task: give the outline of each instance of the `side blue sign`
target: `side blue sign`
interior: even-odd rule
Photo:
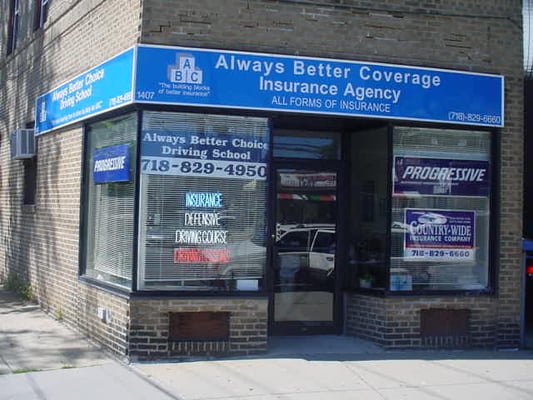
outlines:
[[[130,149],[128,144],[122,144],[94,150],[93,159],[94,159],[93,172],[93,183],[130,182]]]
[[[132,93],[134,49],[132,48],[120,54],[98,66],[82,74],[53,90],[37,98],[36,103],[36,115],[35,134],[38,135],[83,119],[124,105],[133,101]]]
[[[186,48],[139,45],[137,49],[136,83],[134,100],[138,102],[238,108],[371,117],[391,119],[403,119],[498,127],[502,127],[504,123],[503,100],[503,77],[499,76],[437,69],[336,60]]]
[[[490,170],[488,161],[478,160],[447,159],[435,158],[395,156],[394,160],[393,183],[393,194],[398,195],[406,195],[413,194],[420,195],[455,196],[473,196],[484,197],[489,195],[489,181]]]

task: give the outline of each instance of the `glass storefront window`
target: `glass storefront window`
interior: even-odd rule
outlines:
[[[84,236],[86,241],[85,272],[86,276],[114,284],[130,288],[132,280],[134,232],[135,198],[135,181],[137,121],[136,115],[128,115],[89,125],[86,131],[87,136],[85,181],[87,189],[86,198],[86,228]]]
[[[393,136],[393,169],[390,286],[390,291],[443,290],[478,290],[487,289],[489,284],[489,241],[491,162],[491,138],[488,132],[396,127]]]
[[[256,291],[264,289],[267,247],[267,164],[270,148],[268,118],[145,111],[140,134],[140,158],[137,162],[137,114],[131,114],[88,125],[86,147],[86,194],[84,276],[132,289],[132,269],[136,264],[139,290],[222,291]],[[484,290],[489,288],[489,237],[491,178],[491,133],[482,131],[399,127],[392,129],[392,143],[386,126],[358,131],[345,137],[346,146],[347,208],[343,213],[347,221],[342,243],[343,264],[342,285],[346,289],[368,288],[394,291]],[[301,158],[335,160],[340,158],[340,133],[280,130],[274,137],[274,154],[284,160]],[[279,203],[292,201],[291,215],[304,212],[293,193],[278,192]],[[331,257],[330,238],[318,236],[314,242],[318,253]],[[315,196],[311,193],[303,197],[321,206],[327,205],[328,196]],[[284,179],[308,179],[311,175],[300,172],[279,176]],[[331,174],[319,170],[311,176],[324,184]],[[136,164],[140,165],[138,188],[138,214],[136,208]],[[312,222],[318,224],[329,214],[322,210]],[[387,178],[392,163],[391,197]],[[308,215],[300,220],[299,224],[310,224]],[[132,258],[137,245],[138,260]]]
[[[340,134],[337,132],[331,132],[300,130],[302,131],[292,130],[283,130],[281,129],[276,131],[276,135],[273,138],[273,156],[277,158],[293,158],[333,160],[340,159]]]
[[[263,286],[266,257],[266,230],[267,164],[269,132],[267,119],[235,116],[156,112],[144,112],[141,136],[140,211],[139,216],[139,289],[211,291],[260,290]]]
[[[388,166],[388,132],[387,127],[380,127],[356,132],[350,135],[350,163],[349,184],[348,245],[348,260],[344,285],[348,288],[383,289],[387,287],[387,247],[388,188],[387,184]]]

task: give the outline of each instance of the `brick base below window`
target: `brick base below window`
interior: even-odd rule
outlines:
[[[170,356],[222,356],[230,354],[230,341],[202,341],[198,342],[190,341],[180,341],[178,342],[170,342],[168,350]]]
[[[356,336],[370,340],[387,349],[452,348],[505,348],[518,347],[520,342],[519,324],[498,322],[498,313],[497,300],[488,296],[467,297],[463,298],[451,297],[432,298],[398,297],[388,298],[350,294],[346,296],[346,334]],[[454,315],[457,311],[466,312],[469,316],[467,326],[463,320],[454,322],[452,317],[447,323],[449,325],[440,330],[430,326],[426,333],[422,332],[421,314],[430,310],[440,310],[446,315]],[[460,325],[455,327],[449,326],[452,322]]]
[[[173,299],[169,300],[153,299],[134,299],[131,303],[131,317],[129,351],[130,358],[142,360],[187,357],[195,355],[211,356],[218,355],[245,355],[262,353],[267,350],[268,299],[217,299]],[[207,337],[192,337],[190,327],[186,326],[188,320],[195,321],[195,315],[206,323],[207,319],[213,318],[217,316],[229,317],[229,333],[224,331],[224,337],[211,338]],[[171,316],[181,317],[180,321],[171,324]],[[182,323],[182,332],[187,334],[180,337],[178,333],[180,328],[176,323]],[[219,326],[222,321],[215,321]]]

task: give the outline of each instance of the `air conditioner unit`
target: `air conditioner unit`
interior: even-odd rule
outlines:
[[[11,133],[10,137],[11,151],[11,159],[24,159],[33,158],[36,154],[35,148],[36,146],[35,144],[34,129],[18,129]]]

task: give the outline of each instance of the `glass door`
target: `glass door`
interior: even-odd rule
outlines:
[[[274,169],[276,181],[275,238],[273,249],[273,315],[272,334],[296,334],[337,333],[336,312],[336,267],[337,239],[336,235],[337,217],[337,191],[338,173],[335,168],[328,169],[303,167],[299,168],[297,163],[291,163],[290,168],[278,167]]]

